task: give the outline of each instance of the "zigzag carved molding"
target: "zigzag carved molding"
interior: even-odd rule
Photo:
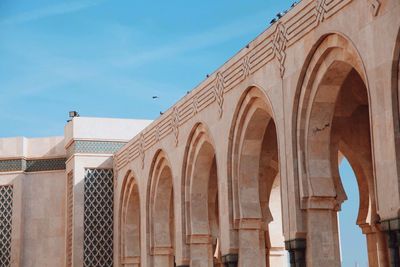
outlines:
[[[118,170],[123,167],[129,162],[134,160],[140,156],[143,168],[145,151],[170,134],[174,133],[175,143],[178,146],[179,138],[179,127],[213,103],[218,105],[219,116],[223,117],[223,109],[224,95],[248,77],[273,60],[277,62],[281,77],[283,78],[285,74],[285,68],[286,50],[296,42],[347,5],[353,0],[303,0],[292,10],[271,27],[266,30],[260,37],[253,41],[245,48],[245,52],[241,51],[242,56],[233,58],[224,65],[190,93],[171,108],[162,116],[145,129],[120,150],[116,154],[115,159]],[[370,0],[371,4],[377,15],[380,4],[379,0]],[[296,9],[298,13],[294,13]]]

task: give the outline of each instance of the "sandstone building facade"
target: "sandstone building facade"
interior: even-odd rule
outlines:
[[[340,266],[340,252],[337,215],[347,197],[338,170],[338,163],[343,156],[348,159],[356,175],[360,199],[357,222],[366,238],[369,266],[400,266],[400,126],[399,122],[400,56],[400,0],[303,0],[154,122],[133,120],[75,118],[66,125],[64,137],[36,139],[14,138],[0,140],[0,266],[194,266]]]

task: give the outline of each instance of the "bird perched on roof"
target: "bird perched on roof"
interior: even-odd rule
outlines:
[[[278,19],[282,18],[285,14],[287,12],[278,12],[280,13],[276,13],[278,14],[276,15]]]

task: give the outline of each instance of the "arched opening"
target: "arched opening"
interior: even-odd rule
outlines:
[[[140,256],[141,252],[140,247],[140,200],[138,186],[136,180],[132,175],[128,174],[126,182],[123,186],[123,193],[121,197],[121,205],[120,212],[121,216],[120,223],[120,260],[121,266],[132,267],[140,267]]]
[[[150,234],[150,265],[156,267],[174,267],[175,243],[174,204],[173,187],[173,177],[170,165],[164,153],[161,151],[157,153],[151,169],[150,177],[148,205],[148,227]]]
[[[232,190],[234,226],[238,233],[239,266],[286,266],[286,261],[284,247],[284,240],[282,232],[282,223],[281,200],[279,168],[277,132],[270,105],[264,93],[256,88],[250,88],[242,99],[234,121],[231,156],[232,156]]]
[[[341,261],[342,266],[368,266],[368,258],[365,238],[361,230],[356,224],[357,220],[360,203],[360,194],[358,188],[357,180],[354,171],[347,158],[343,158],[339,164],[339,171],[342,183],[348,199],[342,204],[341,209],[338,215],[339,219]],[[353,248],[357,247],[357,249]]]
[[[187,241],[190,245],[190,266],[222,266],[219,244],[220,234],[218,196],[218,177],[215,150],[212,142],[205,127],[201,124],[196,126],[188,146],[185,179],[185,203],[187,219],[186,225]]]
[[[339,155],[343,155],[350,162],[355,174],[360,198],[356,222],[366,236],[368,251],[368,259],[370,266],[387,266],[387,252],[383,234],[379,230],[374,185],[373,155],[371,140],[368,90],[362,64],[355,50],[346,39],[337,35],[331,35],[326,37],[316,52],[314,57],[311,61],[301,97],[300,113],[303,119],[298,125],[299,145],[300,170],[306,179],[302,181],[302,192],[307,212],[307,266],[340,266],[340,243],[337,214],[342,204],[347,198],[339,171]]]

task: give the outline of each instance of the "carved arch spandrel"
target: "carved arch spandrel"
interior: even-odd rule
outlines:
[[[320,84],[325,79],[333,79],[333,85],[336,81],[337,90],[331,90],[337,93],[340,87],[340,83],[353,68],[357,72],[368,89],[368,83],[364,66],[358,53],[352,44],[344,37],[338,34],[330,34],[322,37],[316,44],[311,51],[303,68],[302,73],[297,89],[297,101],[294,109],[297,113],[293,116],[296,127],[293,128],[294,132],[297,155],[297,164],[300,194],[302,200],[312,197],[317,197],[321,194],[327,194],[333,197],[336,196],[337,190],[342,191],[343,189],[332,181],[324,186],[313,185],[310,179],[307,164],[307,152],[305,148],[308,147],[307,142],[307,136],[312,133],[309,131],[310,127],[316,131],[320,132],[325,130],[329,133],[330,122],[331,117],[326,117],[326,122],[320,122],[321,125],[310,125],[310,121],[303,118],[309,118],[313,107],[312,102],[314,98],[318,97],[317,92]],[[327,70],[336,70],[336,77],[326,77]],[[336,99],[336,93],[328,95],[327,103]],[[330,105],[325,108],[331,110],[335,107]],[[322,188],[329,191],[318,192]],[[333,202],[328,205],[335,205]],[[368,99],[370,97],[368,92]]]

